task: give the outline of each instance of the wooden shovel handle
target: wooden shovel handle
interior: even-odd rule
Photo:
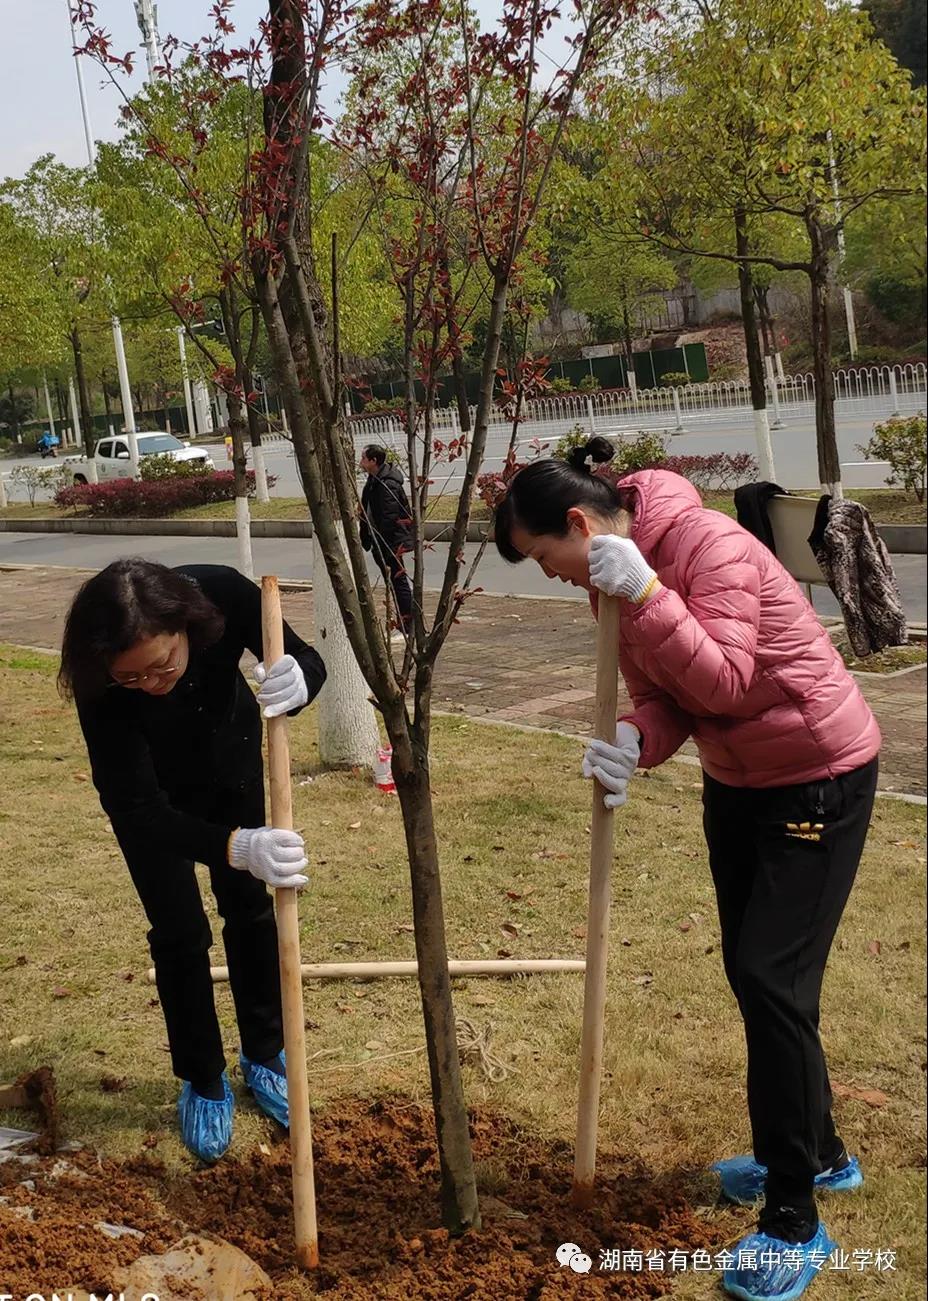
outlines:
[[[304,1013],[297,890],[290,888],[275,890],[289,1110],[295,1240],[298,1264],[310,1270],[319,1263]],[[286,715],[267,720],[268,759],[271,826],[289,830],[293,828],[288,723]],[[284,655],[283,622],[277,577],[262,577],[262,624],[264,663],[268,669]]]
[[[581,1047],[577,1133],[572,1199],[575,1205],[586,1206],[591,1203],[595,1175],[598,1120],[602,1065],[611,892],[611,872],[614,849],[614,812],[603,805],[604,788],[594,779],[591,825],[591,854],[583,1017]],[[601,594],[598,603],[595,736],[614,745],[616,732],[619,614],[619,599]]]

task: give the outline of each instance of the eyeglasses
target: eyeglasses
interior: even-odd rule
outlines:
[[[180,671],[180,665],[173,665],[160,669],[155,669],[143,674],[124,678],[118,677],[113,677],[113,685],[130,688],[138,687],[147,680],[167,680]]]
[[[112,680],[111,684],[132,689],[139,687],[146,681],[153,680],[161,682],[166,681],[181,671],[182,666],[175,662],[159,668],[153,668],[142,674],[136,674],[125,676],[111,674]],[[179,653],[179,647],[175,654]]]

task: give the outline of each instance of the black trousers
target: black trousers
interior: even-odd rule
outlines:
[[[225,1066],[225,1056],[214,1001],[209,955],[212,936],[200,895],[193,862],[125,841],[122,846],[131,876],[150,923],[148,938],[167,1030],[174,1074],[182,1079],[203,1082],[218,1078]],[[242,1050],[247,1057],[259,1061],[274,1057],[283,1046],[277,934],[272,898],[264,884],[245,870],[238,870],[224,862],[207,864],[211,886],[223,924],[223,938]],[[197,810],[209,819],[252,828],[265,825],[263,785],[217,797],[211,807]]]
[[[382,547],[375,547],[373,552],[374,558],[386,582],[391,584],[399,623],[405,629],[410,626],[412,619],[412,608],[413,600],[412,591],[402,555]]]
[[[767,1205],[811,1205],[814,1175],[831,1166],[843,1151],[831,1116],[832,1098],[819,1031],[820,994],[827,958],[856,874],[869,825],[877,782],[878,760],[836,779],[764,790],[729,787],[704,774],[704,827],[718,903],[725,971],[743,1017],[746,1037],[748,1102],[755,1159],[768,1167]]]

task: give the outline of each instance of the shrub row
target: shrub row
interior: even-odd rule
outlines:
[[[703,456],[667,456],[667,443],[658,435],[643,432],[634,442],[619,444],[614,461],[596,467],[595,472],[614,482],[631,473],[650,468],[659,468],[675,472],[688,480],[702,493],[712,490],[732,490],[739,485],[757,479],[758,468],[754,457],[747,453],[719,453]],[[480,498],[491,510],[495,510],[505,496],[511,479],[527,462],[520,462],[511,457],[502,468],[478,476],[477,491]],[[564,460],[571,448],[588,440],[587,432],[578,427],[559,441],[553,455]]]
[[[59,507],[83,509],[88,516],[117,518],[132,517],[163,517],[183,509],[234,499],[234,475],[232,471],[219,471],[188,477],[177,476],[149,481],[122,479],[107,483],[75,485],[61,489],[56,495],[55,502]],[[247,473],[249,495],[253,495],[255,486],[253,471]]]

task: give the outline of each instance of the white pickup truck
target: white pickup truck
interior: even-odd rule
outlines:
[[[204,472],[215,470],[215,465],[205,448],[194,448],[168,433],[153,432],[137,434],[139,460],[149,456],[166,455],[177,461],[201,461]],[[96,471],[96,479],[100,482],[133,477],[128,440],[125,436],[112,436],[100,440],[96,443],[92,460]],[[73,474],[73,484],[84,484],[91,480],[87,457],[66,458],[64,463]]]

